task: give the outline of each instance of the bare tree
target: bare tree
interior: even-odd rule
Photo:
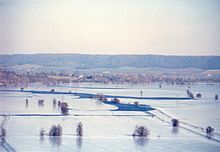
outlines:
[[[39,132],[40,136],[44,136],[46,133],[46,132],[42,127]]]
[[[218,100],[219,99],[218,94],[215,94],[215,100]]]
[[[64,115],[68,115],[68,110],[69,112],[68,105],[66,102],[62,102],[60,105],[61,109],[61,113]]]
[[[55,97],[53,100],[53,107],[56,107],[57,101]]]
[[[3,119],[0,127],[0,134],[1,132],[0,136],[2,137],[5,137],[6,135],[6,130],[4,126],[6,122],[9,117],[8,115],[4,115],[3,117],[5,118]]]
[[[214,130],[215,129],[210,126],[209,125],[206,129],[206,133],[210,133],[214,131]]]
[[[44,100],[42,99],[40,100],[38,100],[38,104],[39,106],[43,106],[44,104]]]
[[[132,133],[133,136],[146,137],[150,134],[148,128],[147,128],[144,126],[139,126],[137,125],[135,129],[133,135]]]
[[[138,100],[137,102],[136,100],[134,103],[135,106],[138,106],[139,104]]]
[[[25,99],[26,103],[26,107],[28,107],[29,102],[27,98]]]
[[[190,97],[191,99],[195,99],[195,98],[193,94],[190,90],[186,89],[188,90],[186,91],[189,98]]]
[[[83,125],[80,121],[77,125],[76,132],[77,136],[83,136]]]
[[[202,97],[201,93],[199,93],[195,96],[198,98],[201,98]]]
[[[120,103],[120,100],[118,98],[114,98],[113,100],[112,98],[112,102],[116,103]]]
[[[62,128],[58,123],[57,127],[56,125],[52,125],[52,126],[49,132],[49,136],[61,136],[62,134]]]
[[[179,125],[179,120],[177,119],[173,119],[171,120],[172,124],[173,127],[178,127]]]

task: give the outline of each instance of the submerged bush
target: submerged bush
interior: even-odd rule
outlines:
[[[27,97],[25,100],[26,104],[27,107],[29,102],[28,100]]]
[[[61,101],[58,101],[58,105],[60,108],[61,102]]]
[[[60,105],[61,109],[61,113],[65,115],[67,115],[69,110],[68,108],[68,104],[66,102],[62,102]]]
[[[53,102],[53,106],[56,106],[57,102],[57,101],[54,97]]]
[[[39,132],[40,136],[44,136],[46,133],[46,132],[42,127]]]
[[[76,132],[77,136],[83,136],[83,125],[80,121],[77,125]]]
[[[38,104],[39,106],[43,106],[44,104],[44,100],[42,99],[40,100],[38,100]]]
[[[196,96],[197,98],[201,98],[202,97],[200,93],[199,92]]]
[[[218,94],[215,94],[215,100],[218,100],[219,99]]]
[[[195,98],[192,92],[188,90],[186,91],[188,96],[189,97],[192,99],[196,99]]]
[[[178,127],[179,125],[179,120],[177,119],[173,119],[171,120],[172,124],[173,127]]]
[[[62,128],[58,123],[57,127],[56,125],[52,125],[52,126],[49,132],[49,136],[61,136],[62,134]]]
[[[100,94],[96,94],[95,98],[100,101],[107,101],[107,99],[104,95]]]
[[[214,130],[215,129],[210,126],[209,125],[206,129],[206,133],[210,133],[214,131]]]
[[[150,134],[148,128],[147,128],[143,126],[139,126],[137,125],[134,131],[133,136],[146,137]]]
[[[114,98],[113,100],[112,98],[112,102],[116,103],[120,103],[120,100],[118,98]]]
[[[134,103],[135,106],[138,106],[139,104],[138,100],[137,102],[136,100]]]

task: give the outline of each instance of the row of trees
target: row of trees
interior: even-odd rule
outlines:
[[[61,136],[62,134],[62,129],[61,125],[57,124],[59,125],[52,125],[49,131],[49,133],[46,133],[45,129],[41,128],[39,132],[39,135],[42,137],[46,135],[53,136]],[[80,122],[79,122],[76,127],[76,135],[79,136],[83,136],[83,124]]]

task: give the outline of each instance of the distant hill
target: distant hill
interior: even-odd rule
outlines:
[[[0,55],[0,67],[10,67],[22,65],[26,64],[31,65],[39,66],[56,67],[60,68],[65,67],[76,69],[82,69],[105,68],[118,68],[122,67],[141,68],[187,68],[213,69],[220,69],[220,56],[174,56],[152,55],[98,55],[76,54],[17,54],[13,55]]]

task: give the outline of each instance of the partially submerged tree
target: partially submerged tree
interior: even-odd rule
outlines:
[[[25,99],[26,107],[28,107],[29,102],[27,98]]]
[[[27,98],[25,99],[26,105],[28,105],[29,101]]]
[[[60,108],[61,102],[61,101],[58,101],[58,105]]]
[[[201,93],[199,93],[195,96],[198,98],[201,98],[202,97]]]
[[[61,113],[64,115],[68,115],[68,110],[69,112],[68,105],[66,102],[62,102],[60,105],[61,109]]]
[[[138,100],[137,102],[136,100],[134,103],[135,106],[138,106],[139,104]]]
[[[112,98],[112,102],[116,103],[120,103],[120,100],[118,98],[114,98],[113,100]]]
[[[57,101],[55,97],[53,100],[53,107],[56,107]]]
[[[76,132],[77,136],[83,136],[83,125],[80,121],[77,125]]]
[[[39,132],[40,136],[43,137],[46,133],[46,132],[42,127]]]
[[[137,125],[135,129],[133,134],[131,135],[136,136],[143,137],[147,137],[150,133],[148,129],[149,128],[147,128],[144,126],[139,126]]]
[[[143,91],[141,90],[140,92],[140,96],[142,96],[143,95]]]
[[[186,91],[189,98],[190,97],[191,99],[195,99],[195,98],[193,94],[190,90],[186,89],[188,90]]]
[[[62,134],[62,128],[58,123],[57,127],[56,125],[52,125],[52,126],[49,132],[49,136],[61,136]]]
[[[173,119],[171,120],[172,124],[173,127],[178,127],[179,125],[179,120],[177,119]]]
[[[212,133],[214,130],[215,129],[210,126],[209,125],[206,129],[206,133]]]
[[[107,99],[104,95],[100,94],[96,94],[95,98],[100,101],[107,101]]]
[[[38,104],[39,106],[43,106],[44,105],[44,101],[45,100],[42,99],[38,100]]]
[[[219,98],[218,94],[215,94],[215,100],[218,100]]]
[[[6,136],[6,132],[5,125],[6,122],[9,117],[8,115],[5,115],[3,116],[4,118],[1,123],[0,130],[0,137],[5,137]]]

